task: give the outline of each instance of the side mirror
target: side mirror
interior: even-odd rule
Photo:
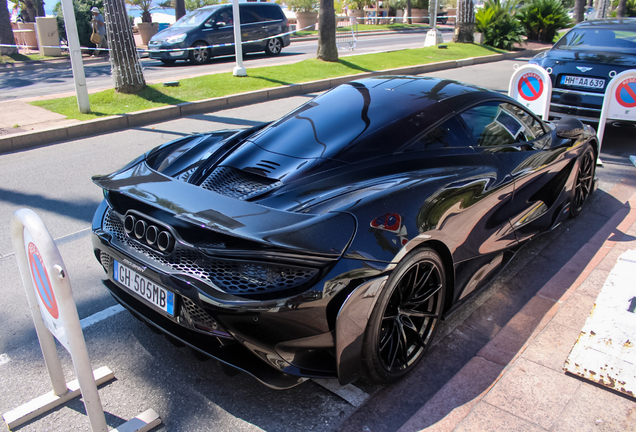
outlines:
[[[578,119],[571,117],[563,118],[558,121],[556,125],[556,133],[557,137],[564,139],[574,139],[580,136],[583,132],[585,128],[582,122]]]

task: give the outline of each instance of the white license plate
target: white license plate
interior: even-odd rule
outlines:
[[[571,76],[563,76],[561,80],[561,84],[566,85],[576,86],[589,88],[600,89],[604,88],[605,84],[605,79],[599,79],[583,77]]]
[[[149,51],[153,52],[157,52],[161,49],[158,47],[151,47],[150,46]]]
[[[131,269],[114,260],[113,273],[114,271],[114,279],[122,285],[143,299],[171,315],[174,315],[174,294],[162,287],[155,284],[154,282]]]

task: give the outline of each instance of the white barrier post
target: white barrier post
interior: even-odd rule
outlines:
[[[529,64],[516,68],[511,78],[510,82],[508,95],[521,103],[543,119],[547,121],[549,118],[551,94],[552,94],[552,83],[549,75],[546,70],[538,66]]]
[[[97,386],[114,378],[114,374],[106,366],[93,372],[91,366],[78,314],[72,295],[72,290],[66,268],[56,245],[41,219],[31,209],[22,209],[15,212],[11,222],[11,237],[27,298],[53,388],[52,392],[39,397],[3,415],[4,420],[11,429],[39,415],[76,397],[81,393],[93,432],[107,432],[108,428],[99,396]],[[67,349],[71,356],[77,376],[77,380],[66,383],[54,341],[53,336]],[[119,427],[118,431],[129,430],[149,430],[140,428],[132,429]],[[134,419],[121,426],[125,426],[134,421],[139,427],[139,419]]]
[[[247,76],[246,69],[243,65],[243,57],[242,40],[240,18],[240,12],[238,0],[232,0],[233,20],[233,25],[235,44],[235,55],[236,65],[233,70],[233,76],[238,76],[240,77]]]
[[[609,83],[606,88],[603,104],[599,121],[599,125],[597,134],[599,141],[599,157],[607,120],[611,119],[618,120],[636,121],[636,70],[630,69],[616,75]]]

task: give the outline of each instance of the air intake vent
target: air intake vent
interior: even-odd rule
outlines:
[[[201,185],[204,188],[229,197],[245,200],[282,186],[282,182],[266,178],[258,175],[228,167],[218,167],[207,177]]]

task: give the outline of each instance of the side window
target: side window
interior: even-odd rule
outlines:
[[[214,21],[217,27],[221,27],[233,25],[233,13],[230,8],[226,8],[219,11],[215,16]]]
[[[404,151],[413,151],[449,147],[466,147],[472,145],[471,139],[467,136],[464,128],[455,116],[441,124],[435,127],[418,140],[410,145]]]
[[[470,109],[460,114],[468,129],[469,133],[476,144],[480,146],[496,146],[509,145],[520,142],[531,141],[543,134],[543,129],[540,123],[529,113],[517,106],[509,103],[487,102]]]
[[[250,24],[263,21],[254,11],[252,8],[242,7],[241,6],[240,11],[241,24]]]
[[[268,7],[263,5],[259,5],[255,7],[257,14],[261,17],[263,21],[272,21],[279,20],[283,19],[281,10],[277,7]]]

